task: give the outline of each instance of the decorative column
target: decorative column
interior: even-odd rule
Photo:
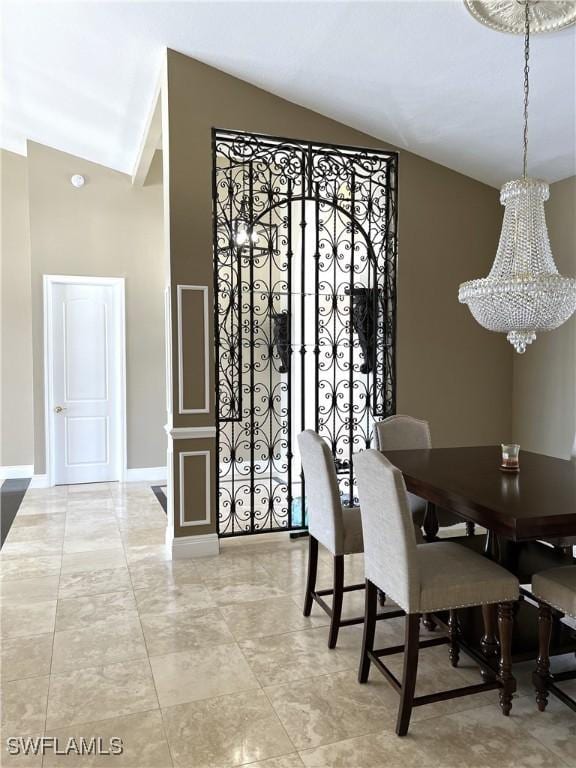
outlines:
[[[168,515],[171,522],[172,552],[175,559],[218,554],[219,546],[215,517],[216,503],[214,496],[216,480],[216,427],[211,425],[197,425],[183,426],[177,423],[184,420],[193,422],[195,417],[210,415],[213,402],[211,383],[210,290],[208,286],[186,285],[179,284],[175,287],[176,299],[176,330],[168,335],[176,342],[176,351],[168,355],[169,361],[175,357],[177,378],[171,387],[176,407],[169,408],[169,422],[165,427],[168,439],[167,457]]]
[[[211,131],[202,132],[202,141],[190,134],[191,119],[189,85],[186,80],[181,81],[177,64],[183,59],[168,50],[161,89],[162,109],[162,132],[165,216],[166,281],[167,421],[167,485],[169,528],[173,559],[190,558],[219,554],[215,495],[217,464],[214,385],[213,272],[212,215],[211,201],[212,183]]]

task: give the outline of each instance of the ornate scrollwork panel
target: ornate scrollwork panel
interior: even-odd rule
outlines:
[[[219,468],[218,479],[219,531],[222,536],[305,527],[305,492],[296,439],[302,428],[313,428],[328,441],[335,459],[344,503],[354,504],[353,453],[370,445],[373,421],[395,411],[396,154],[384,151],[339,147],[216,130],[213,137],[214,183],[213,187],[217,413]]]

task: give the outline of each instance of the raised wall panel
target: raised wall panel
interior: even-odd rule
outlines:
[[[209,412],[209,367],[208,286],[178,285],[177,290],[178,339],[178,397],[180,414],[196,414]]]
[[[179,521],[181,527],[191,527],[209,524],[211,519],[210,508],[211,503],[210,455],[210,451],[179,452]]]

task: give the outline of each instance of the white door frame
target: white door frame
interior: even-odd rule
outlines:
[[[114,287],[119,300],[119,312],[113,331],[116,336],[120,357],[115,384],[115,390],[120,393],[116,432],[119,443],[117,454],[117,476],[120,481],[125,481],[127,468],[126,391],[125,309],[125,279],[117,277],[103,277],[56,275],[43,275],[44,333],[44,365],[45,455],[47,482],[48,486],[55,486],[54,470],[55,456],[53,421],[54,408],[52,367],[53,353],[53,286],[57,284],[97,285]]]

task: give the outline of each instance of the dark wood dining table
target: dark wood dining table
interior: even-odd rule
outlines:
[[[533,573],[552,567],[576,562],[571,553],[571,548],[550,545],[557,539],[576,535],[576,462],[524,451],[520,452],[520,472],[507,474],[500,469],[501,446],[473,447],[420,449],[384,452],[388,459],[402,471],[408,490],[438,507],[454,512],[465,522],[481,526],[488,532],[484,535],[455,537],[450,539],[483,552],[516,574],[523,585],[529,585]],[[515,619],[513,655],[516,660],[530,659],[537,655],[537,623],[536,610],[528,588],[524,588]],[[494,655],[495,629],[487,612],[467,609],[461,619],[464,650],[469,650],[472,657],[480,652],[485,656]],[[576,631],[558,620],[555,624],[552,642],[552,655],[576,650]]]

